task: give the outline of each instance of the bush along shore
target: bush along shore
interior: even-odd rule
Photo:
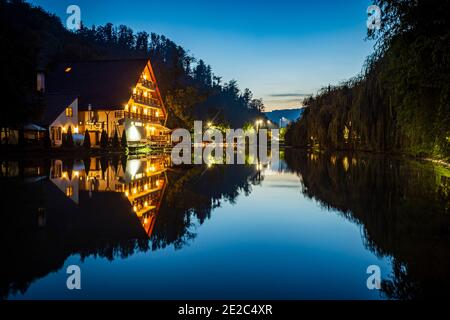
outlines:
[[[78,156],[87,155],[101,155],[115,153],[128,153],[130,148],[125,134],[124,133],[120,139],[117,131],[111,140],[107,138],[106,131],[102,130],[100,142],[98,146],[92,146],[89,131],[85,131],[83,140],[75,141],[71,128],[70,126],[68,130],[62,137],[62,144],[57,146],[52,145],[48,132],[45,132],[43,139],[36,141],[27,141],[19,137],[17,144],[1,145],[0,148],[3,154],[14,156],[32,154],[33,156],[42,154],[43,155],[70,155],[70,154]]]

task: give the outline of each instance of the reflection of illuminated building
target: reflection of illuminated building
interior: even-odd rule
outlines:
[[[98,158],[91,158],[82,162],[76,162],[71,166],[64,165],[63,161],[59,160],[52,161],[50,172],[50,180],[68,197],[79,205],[80,192],[87,192],[90,199],[96,198],[96,193],[116,193],[118,197],[125,196],[128,200],[130,204],[130,212],[133,212],[140,221],[146,232],[150,237],[155,222],[155,218],[161,204],[162,198],[167,184],[166,169],[169,163],[169,156],[160,155],[142,158],[119,161],[114,165],[109,161]]]

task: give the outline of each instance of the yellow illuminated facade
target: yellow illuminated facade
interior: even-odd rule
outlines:
[[[166,155],[160,155],[137,159],[129,159],[125,162],[120,161],[114,165],[111,161],[102,161],[98,158],[92,158],[88,161],[83,162],[81,161],[75,163],[69,172],[62,161],[56,160],[52,162],[50,173],[50,180],[63,192],[76,203],[79,203],[79,192],[88,192],[90,198],[94,198],[96,193],[105,192],[117,193],[117,196],[121,196],[126,197],[130,204],[130,211],[123,214],[134,214],[139,220],[146,233],[150,236],[152,232],[157,214],[159,210],[164,193],[168,183],[166,172],[167,168],[170,164],[170,157]]]
[[[165,146],[170,143],[170,130],[166,127],[167,117],[168,117],[156,80],[150,61],[148,61],[138,80],[134,86],[129,89],[129,100],[123,101],[121,106],[114,110],[108,109],[102,110],[98,108],[92,110],[80,111],[79,116],[79,132],[82,133],[89,129],[91,141],[95,146],[100,143],[102,129],[106,131],[111,140],[117,131],[120,139],[124,131],[129,145],[138,145]]]

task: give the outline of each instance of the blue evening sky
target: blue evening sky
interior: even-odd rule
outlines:
[[[215,74],[222,76],[225,82],[235,78],[242,89],[248,87],[253,91],[256,97],[264,99],[267,109],[288,108],[300,106],[301,95],[315,93],[320,88],[329,84],[336,84],[355,75],[360,72],[366,56],[372,52],[373,42],[365,40],[366,32],[367,8],[371,4],[370,0],[323,0],[305,1],[279,0],[275,1],[233,0],[224,1],[202,0],[183,1],[173,0],[167,1],[133,0],[122,1],[62,0],[32,0],[30,2],[60,16],[65,22],[67,7],[72,4],[80,5],[83,21],[86,25],[112,23],[116,25],[125,24],[137,31],[143,30],[165,35],[188,50],[197,58],[201,58],[211,65]]]

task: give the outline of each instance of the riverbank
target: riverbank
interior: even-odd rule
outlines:
[[[128,149],[120,148],[110,148],[106,149],[96,148],[86,149],[81,147],[65,148],[53,148],[49,149],[41,148],[20,148],[13,146],[9,147],[4,147],[0,148],[0,153],[3,158],[32,157],[52,157],[56,156],[61,157],[61,156],[65,157],[66,156],[82,158],[90,156],[100,156],[116,154],[126,154]]]
[[[450,159],[434,158],[427,156],[418,156],[406,153],[384,152],[378,152],[363,150],[332,150],[313,148],[307,148],[295,147],[286,145],[284,148],[292,149],[297,150],[303,150],[312,152],[337,153],[347,153],[351,154],[358,153],[362,154],[381,155],[387,156],[402,157],[407,158],[412,160],[429,162],[447,168],[445,169],[450,169]]]

